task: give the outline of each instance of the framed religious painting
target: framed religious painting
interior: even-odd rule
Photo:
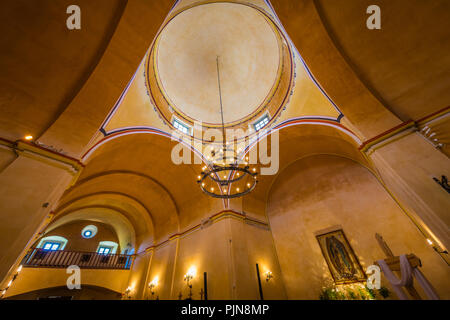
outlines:
[[[366,280],[366,276],[359,262],[342,229],[337,230],[321,234],[315,234],[323,255],[326,261],[331,274],[335,283],[338,284],[361,282]]]

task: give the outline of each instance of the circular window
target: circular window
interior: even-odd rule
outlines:
[[[97,232],[97,227],[93,225],[89,225],[82,229],[82,231],[81,234],[83,238],[91,238],[95,236]]]

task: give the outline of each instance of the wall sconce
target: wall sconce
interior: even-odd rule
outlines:
[[[196,268],[195,267],[191,267],[188,271],[184,276],[184,280],[189,288],[189,295],[188,299],[192,299],[192,285],[190,282],[195,276],[196,272]]]
[[[131,293],[133,290],[133,286],[129,286],[125,291],[125,296],[126,294],[127,299],[131,299]]]
[[[13,282],[14,281],[15,281],[21,271],[23,267],[21,264],[17,269],[16,272],[13,277],[8,283],[5,289],[0,289],[1,292],[0,297],[1,298],[5,295],[7,290],[9,289]]]
[[[158,277],[155,277],[149,284],[149,288],[152,296],[152,300],[155,293],[155,288],[156,288],[158,284],[158,279],[159,281]]]
[[[13,281],[15,280],[21,271],[23,267],[21,264],[17,269],[16,272],[13,277],[12,280]]]
[[[265,273],[266,277],[266,282],[271,281],[269,280],[273,278],[273,275],[271,271],[268,271]]]

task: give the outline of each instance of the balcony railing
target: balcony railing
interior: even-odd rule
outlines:
[[[119,254],[101,254],[94,252],[79,252],[59,250],[52,251],[50,250],[45,250],[41,248],[33,248],[24,258],[21,264],[25,267],[65,268],[72,265],[76,265],[81,268],[92,269],[130,269],[133,258],[131,255]]]

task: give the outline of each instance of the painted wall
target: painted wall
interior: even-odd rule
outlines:
[[[263,294],[265,299],[285,299],[286,295],[277,260],[272,238],[268,227],[263,225],[253,225],[235,217],[225,216],[184,235],[173,238],[163,245],[152,250],[136,260],[130,278],[129,285],[135,288],[134,298],[141,299],[152,299],[151,293],[148,289],[148,283],[157,277],[159,282],[154,294],[161,299],[178,299],[181,292],[181,299],[186,299],[189,293],[189,289],[183,277],[193,266],[196,271],[195,276],[191,282],[193,299],[198,301],[201,297],[200,290],[204,288],[204,272],[207,272],[208,300],[227,299],[259,299],[258,281],[256,271],[256,262],[260,267]],[[271,270],[275,277],[267,283],[264,273]],[[147,259],[149,271],[146,277],[147,270],[142,265]],[[145,279],[145,291],[141,293],[143,280]]]
[[[415,132],[400,137],[396,137],[395,141],[389,144],[376,146],[370,156],[373,162],[377,167],[386,184],[392,190],[409,212],[415,215],[423,227],[430,234],[434,241],[440,243],[441,247],[450,248],[450,234],[449,230],[450,220],[449,210],[450,206],[450,198],[448,193],[438,184],[434,181],[433,177],[439,178],[443,175],[450,177],[450,162],[448,157],[437,149],[419,133]]]
[[[46,162],[22,156],[20,156],[0,173],[0,253],[0,281],[4,284],[10,280],[11,273],[17,266],[25,249],[30,245],[33,238],[70,181],[71,175],[62,168],[54,166],[50,160]]]
[[[267,210],[284,281],[289,299],[318,299],[322,286],[331,281],[330,273],[314,233],[333,226],[341,226],[365,271],[374,261],[385,257],[375,238],[375,233],[381,234],[395,255],[414,253],[421,259],[423,267],[420,269],[435,287],[442,298],[450,299],[450,272],[445,262],[427,243],[425,238],[372,174],[364,167],[348,159],[327,155],[316,155],[296,161],[282,172],[272,186],[269,196]],[[424,297],[423,291],[418,291]]]
[[[66,286],[67,278],[72,275],[66,273],[66,269],[62,268],[23,268],[18,276],[6,293],[5,298],[6,298],[32,291],[63,286]],[[89,286],[95,286],[105,288],[113,291],[122,293],[125,291],[130,271],[126,270],[89,269],[81,269],[81,289],[84,285]]]
[[[66,297],[71,297],[71,300],[119,300],[122,298],[122,294],[117,292],[100,287],[92,286],[84,286],[79,290],[71,290],[64,286],[62,287],[48,288],[25,293],[7,298],[11,300],[32,300],[43,299],[51,297],[62,297],[63,299]]]

